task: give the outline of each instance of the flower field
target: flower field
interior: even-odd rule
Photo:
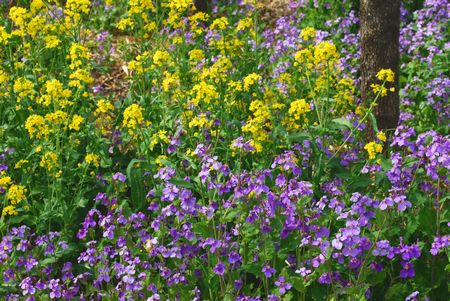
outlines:
[[[450,212],[450,117],[450,4],[449,0],[401,1],[399,92],[394,87],[395,73],[389,68],[379,70],[368,101],[361,100],[361,84],[358,1],[291,0],[268,6],[268,1],[213,0],[207,14],[196,9],[192,0],[16,0],[0,0],[0,300],[176,300],[273,301],[336,300],[449,300]],[[400,121],[395,129],[379,129],[374,113],[379,99],[393,92],[400,95]]]

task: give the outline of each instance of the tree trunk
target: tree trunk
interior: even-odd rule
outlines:
[[[208,10],[208,4],[209,0],[194,0],[195,8],[196,6],[197,11],[201,12],[205,12],[205,14]]]
[[[400,0],[361,0],[360,5],[360,14],[361,26],[360,30],[361,42],[361,68],[362,74],[361,91],[361,95],[363,103],[367,103],[375,97],[370,86],[374,83],[382,84],[376,80],[376,73],[381,69],[390,69],[395,72],[395,79],[394,83],[386,83],[387,88],[395,87],[395,92],[388,92],[387,96],[379,98],[375,112],[378,128],[383,129],[392,129],[397,126],[399,118],[399,40],[400,14]]]

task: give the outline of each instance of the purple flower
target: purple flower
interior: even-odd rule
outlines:
[[[238,252],[234,251],[232,251],[228,256],[228,260],[230,264],[234,264],[242,261],[242,258]]]
[[[277,271],[273,268],[267,263],[262,269],[262,272],[265,274],[266,278],[269,278]]]
[[[441,250],[449,246],[450,244],[450,235],[446,235],[446,236],[439,237],[435,237],[431,247],[430,252],[433,256],[437,255]]]
[[[281,276],[275,281],[275,285],[279,288],[280,295],[284,295],[286,292],[288,290],[292,288],[292,286],[291,284],[286,282],[284,276]]]
[[[311,270],[304,267],[301,267],[301,268],[295,271],[295,273],[299,274],[303,277],[305,277],[309,275],[309,273],[310,275],[312,271]]]
[[[119,182],[125,183],[127,178],[125,175],[120,172],[116,172],[112,177],[113,180],[116,181],[121,181]]]
[[[401,262],[401,264],[403,267],[401,271],[400,272],[400,277],[405,278],[413,278],[415,275],[414,265],[412,263],[408,262]]]
[[[30,277],[26,277],[25,280],[24,278],[20,284],[20,289],[21,287],[22,291],[23,296],[28,295],[28,294],[33,295],[36,291],[35,287],[32,284],[31,278]]]
[[[223,262],[219,262],[213,269],[214,273],[220,276],[223,276],[225,272],[225,264]]]

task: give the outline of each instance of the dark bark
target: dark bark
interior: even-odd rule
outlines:
[[[198,11],[207,13],[209,4],[209,0],[194,0],[194,3],[197,10]]]
[[[395,83],[386,83],[388,88],[395,87],[395,92],[388,92],[387,96],[379,98],[375,113],[377,124],[380,129],[392,129],[397,126],[399,117],[399,40],[400,14],[400,0],[361,0],[360,5],[360,14],[361,26],[360,30],[361,42],[361,70],[362,74],[361,91],[362,102],[367,103],[372,100],[375,96],[372,92],[370,85],[374,83],[381,83],[377,81],[376,76],[377,72],[381,69],[390,69],[395,72]]]

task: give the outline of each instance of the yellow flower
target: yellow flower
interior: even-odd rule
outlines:
[[[27,33],[33,38],[41,31],[45,24],[46,19],[42,16],[36,16],[29,21],[27,27]]]
[[[196,95],[192,100],[193,103],[197,106],[198,106],[200,101],[202,101],[207,104],[208,104],[214,99],[218,98],[219,94],[216,90],[214,86],[206,83],[207,82],[201,81],[200,83],[193,86],[192,91]]]
[[[166,51],[157,50],[153,56],[153,64],[157,66],[162,66],[163,64],[163,63],[171,61],[170,60],[170,56],[168,52]]]
[[[386,87],[383,86],[385,85],[375,84],[371,84],[370,86],[375,95],[379,95],[378,94],[382,97],[387,96],[387,91],[388,91]]]
[[[41,11],[46,9],[46,5],[43,0],[32,0],[30,5],[30,9],[32,13],[32,14],[36,14]]]
[[[23,165],[28,163],[29,161],[25,159],[22,159],[18,161],[15,165],[15,169],[18,169],[22,168]],[[0,185],[1,187],[1,183]]]
[[[69,86],[74,87],[82,88],[81,82],[83,82],[88,85],[93,83],[94,81],[95,80],[91,77],[90,72],[85,69],[78,69],[69,76],[71,80],[69,83]]]
[[[24,186],[14,184],[9,187],[7,195],[8,199],[13,205],[17,204],[26,199],[25,192],[26,194],[27,190]]]
[[[301,100],[296,100],[292,102],[290,107],[288,111],[290,115],[293,115],[296,120],[301,120],[299,119],[312,109],[310,109],[310,106],[304,99],[299,99]]]
[[[54,111],[56,112],[46,114],[45,117],[46,121],[53,125],[63,125],[67,124],[68,114],[65,112],[60,110]]]
[[[10,8],[9,13],[10,18],[13,22],[13,23],[19,27],[25,27],[26,22],[30,15],[27,11],[27,9],[22,7],[21,7],[14,6]]]
[[[194,49],[189,52],[189,60],[191,64],[195,64],[202,60],[205,56],[203,51],[200,49]]]
[[[261,76],[255,73],[252,73],[248,75],[243,79],[243,83],[244,91],[249,91],[250,87],[256,83],[261,79]]]
[[[89,153],[85,156],[85,160],[90,166],[91,164],[94,165],[95,167],[99,167],[100,161],[100,156],[93,153]]]
[[[376,75],[377,79],[381,81],[394,82],[395,77],[395,73],[390,69],[381,69]]]
[[[14,206],[10,205],[9,205],[5,207],[4,207],[2,211],[2,214],[3,216],[8,215],[18,215],[18,212],[16,211]]]
[[[80,125],[84,120],[85,119],[81,116],[76,114],[74,115],[73,115],[71,124],[69,125],[69,129],[76,130],[74,131],[79,131],[80,129]]]
[[[91,56],[88,49],[84,46],[80,44],[74,43],[73,43],[70,48],[69,53],[66,57],[71,60],[70,68],[73,70],[79,67],[83,64],[83,60],[88,60],[92,57]]]
[[[5,27],[1,26],[0,27],[0,45],[6,45],[11,37],[11,33],[10,35],[6,30]]]
[[[112,103],[107,101],[103,99],[102,99],[97,102],[97,108],[94,113],[94,115],[98,116],[98,115],[107,113],[114,110],[114,107]]]
[[[133,20],[130,19],[132,18],[124,18],[123,20],[122,18],[116,26],[118,29],[123,31],[127,29],[127,28],[134,29],[134,24]]]
[[[381,153],[383,149],[382,145],[374,142],[368,142],[364,147],[364,149],[368,152],[369,158],[370,159],[375,159],[377,153]]]
[[[48,135],[49,131],[48,127],[46,124],[44,117],[34,114],[28,117],[25,123],[25,128],[28,132],[31,139],[35,136],[38,140],[39,139]]]
[[[236,27],[236,29],[237,31],[244,30],[248,28],[252,27],[253,23],[253,22],[252,18],[248,17],[239,21]]]
[[[166,160],[167,158],[167,156],[163,155],[161,155],[157,157],[155,161],[156,164],[160,167],[164,166],[164,163],[160,160]]]
[[[24,77],[19,77],[21,78],[16,79],[13,86],[14,92],[18,94],[20,98],[24,98],[25,97],[34,95],[35,91],[32,89],[34,89],[34,85],[31,81]]]
[[[45,44],[45,48],[49,48],[49,49],[58,47],[61,43],[61,42],[57,36],[53,35],[48,35],[44,37]]]
[[[222,17],[214,20],[212,24],[210,25],[210,29],[218,29],[222,30],[226,28],[227,27],[229,23],[227,18],[226,17]]]
[[[312,27],[306,27],[301,31],[300,36],[305,41],[307,41],[311,39],[315,39],[316,35],[316,30]]]
[[[136,104],[133,104],[128,107],[125,110],[123,114],[124,120],[123,118],[122,127],[127,129],[130,134],[130,135],[142,124],[144,120],[143,115],[143,108]]]
[[[314,49],[314,59],[316,64],[324,63],[330,61],[336,60],[339,56],[337,52],[336,47],[333,43],[327,41],[323,41],[316,45]]]
[[[44,168],[49,172],[56,168],[58,164],[58,158],[56,154],[50,151],[48,151],[41,157],[40,166],[40,167]]]
[[[2,176],[4,177],[0,177],[0,187],[3,187],[4,188],[12,183],[12,181],[10,177],[8,176]]]
[[[380,131],[377,135],[377,137],[380,141],[385,142],[386,140],[386,136],[384,132],[382,131]]]
[[[205,114],[204,115],[203,113],[198,116],[195,116],[191,121],[189,124],[189,128],[198,127],[202,128],[203,127],[208,127],[210,123]]]

